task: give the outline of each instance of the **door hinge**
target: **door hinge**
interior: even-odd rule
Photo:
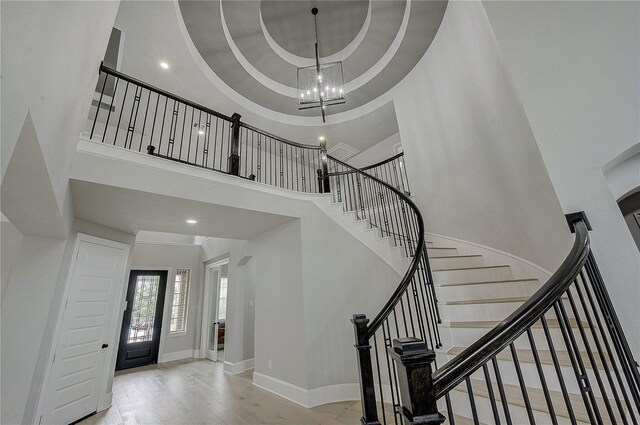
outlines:
[[[53,356],[52,364],[53,363],[55,363],[56,355],[55,353]]]

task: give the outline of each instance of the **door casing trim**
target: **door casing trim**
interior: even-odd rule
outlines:
[[[225,264],[230,264],[230,259],[228,255],[225,258],[205,265],[205,271],[204,276],[202,310],[201,318],[200,349],[198,356],[200,358],[205,358],[207,353],[208,333],[208,326],[209,318],[212,313],[210,310],[208,301],[211,295],[211,287],[212,283],[210,280],[210,270],[220,267]]]

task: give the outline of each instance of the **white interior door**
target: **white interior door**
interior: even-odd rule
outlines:
[[[78,245],[76,258],[68,288],[54,355],[47,386],[41,423],[70,423],[96,411],[107,360],[111,360],[111,355],[115,350],[112,331],[116,320],[117,300],[122,292],[125,264],[127,252],[125,248],[119,248],[81,240]]]

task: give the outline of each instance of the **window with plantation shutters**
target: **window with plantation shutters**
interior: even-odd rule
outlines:
[[[174,286],[172,309],[170,327],[170,333],[175,333],[186,332],[188,301],[188,295],[191,269],[177,269]]]

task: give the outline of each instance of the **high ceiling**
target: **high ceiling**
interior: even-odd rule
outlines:
[[[322,56],[328,56],[333,55],[344,49],[354,40],[365,24],[370,4],[366,1],[298,1],[294,2],[269,0],[260,2],[260,8],[259,12],[264,25],[266,37],[270,36],[278,45],[290,53],[304,58],[315,59],[314,47],[315,29],[313,16],[310,12],[314,6],[323,12],[318,15],[319,32],[318,37]]]
[[[191,40],[209,68],[227,85],[240,95],[261,106],[277,112],[297,116],[318,116],[318,110],[297,110],[297,67],[314,65],[315,49],[315,34],[312,7],[318,7],[318,31],[321,62],[342,60],[347,103],[327,109],[327,114],[338,114],[366,104],[389,90],[407,75],[424,54],[434,38],[442,20],[447,1],[405,1],[401,0],[381,1],[203,1],[179,0],[179,9]]]
[[[446,7],[446,1],[403,0],[381,1],[307,1],[303,0],[225,1],[214,0],[132,1],[122,0],[114,26],[124,33],[118,65],[120,71],[227,115],[240,113],[243,121],[274,134],[305,144],[316,144],[319,136],[326,137],[329,148],[343,142],[356,151],[362,151],[398,132],[392,89],[424,55],[440,26]],[[346,92],[346,104],[328,108],[327,124],[322,122],[319,109],[297,111],[296,67],[314,64],[314,37],[312,6],[319,7],[318,28],[322,61],[343,60]],[[159,61],[169,62],[170,69],[160,69]]]

